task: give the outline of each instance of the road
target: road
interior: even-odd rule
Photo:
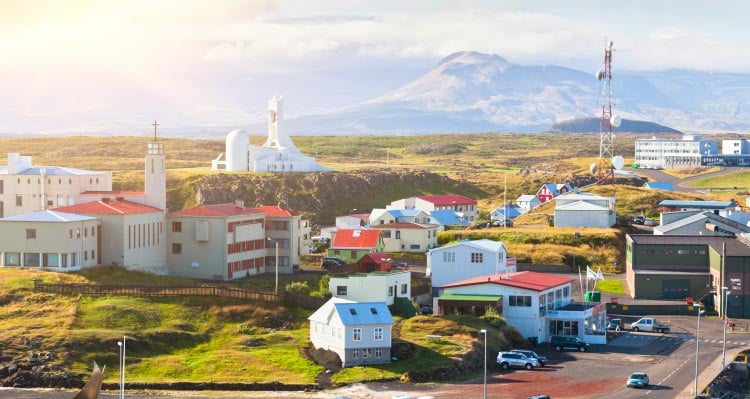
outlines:
[[[694,180],[718,176],[725,174],[734,172],[743,168],[731,167],[721,167],[719,170],[686,178],[679,178],[666,173],[661,170],[642,169],[638,169],[634,172],[640,176],[647,177],[649,181],[654,181],[669,182],[676,191],[695,194],[706,194],[710,193],[706,189],[687,187],[686,184]]]

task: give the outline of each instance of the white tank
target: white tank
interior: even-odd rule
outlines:
[[[248,155],[249,135],[243,130],[233,130],[227,135],[226,140],[225,156],[226,160],[226,170],[231,171],[244,172],[248,171]]]

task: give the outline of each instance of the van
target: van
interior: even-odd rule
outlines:
[[[590,349],[589,344],[583,341],[576,337],[560,336],[552,336],[550,339],[550,344],[556,351],[560,351],[564,349],[571,349],[579,351],[584,352]]]

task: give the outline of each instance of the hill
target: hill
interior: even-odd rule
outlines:
[[[599,133],[601,130],[601,118],[580,118],[556,123],[551,126],[548,132],[553,133]],[[631,120],[622,120],[621,126],[617,128],[613,128],[613,132],[645,133],[652,134],[662,133],[681,134],[681,132],[666,126],[657,123],[651,122]]]

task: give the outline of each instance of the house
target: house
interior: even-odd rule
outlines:
[[[516,204],[512,204],[510,205],[500,206],[491,212],[490,217],[491,221],[496,221],[503,222],[507,220],[511,221],[528,211]]]
[[[739,223],[731,219],[716,215],[711,211],[686,211],[684,212],[677,212],[663,213],[661,217],[662,221],[661,225],[654,227],[653,234],[658,235],[690,235],[733,236],[740,233],[750,233],[750,227],[745,224]]]
[[[394,270],[394,271],[362,273],[341,277],[331,276],[329,283],[329,290],[332,296],[347,299],[358,302],[384,302],[388,305],[393,305],[395,298],[411,299],[411,273],[407,271]]]
[[[663,208],[662,209],[663,213],[694,210],[695,211],[709,210],[718,215],[725,217],[733,212],[738,205],[733,201],[694,201],[672,200],[663,200],[657,205]]]
[[[674,189],[671,183],[667,182],[647,182],[641,187],[649,189],[656,189],[666,191],[674,191]]]
[[[426,212],[430,212],[436,210],[453,210],[468,222],[473,222],[477,214],[477,201],[461,195],[453,194],[448,194],[444,195],[430,195],[413,197],[402,199],[392,202],[388,208],[401,209],[418,209]]]
[[[31,156],[22,156],[18,153],[8,153],[8,166],[0,166],[0,218],[28,214],[39,211],[76,204],[80,202],[80,193],[90,190],[112,190],[112,173],[55,166],[33,166]]]
[[[373,209],[369,216],[368,226],[376,226],[384,224],[399,222],[404,222],[426,224],[430,224],[430,217],[428,213],[417,209]]]
[[[616,221],[616,214],[614,209],[615,203],[615,197],[602,197],[591,193],[575,192],[570,192],[559,196],[555,199],[554,222],[554,227],[592,227],[607,228],[615,225]]]
[[[554,198],[560,195],[573,191],[573,186],[569,183],[544,183],[537,192],[536,195],[541,205],[550,201]]]
[[[368,253],[384,251],[385,246],[379,230],[357,229],[338,229],[332,238],[330,247],[327,252],[329,257],[338,257],[350,263],[355,263],[363,256]]]
[[[0,242],[0,267],[11,267],[38,268],[45,270],[60,272],[75,271],[99,265],[101,257],[102,240],[101,220],[95,217],[68,213],[51,210],[46,210],[26,214],[12,216],[0,219],[0,229],[3,233],[3,238]]]
[[[337,216],[335,222],[335,227],[338,229],[354,229],[366,226],[368,225],[369,215],[371,214],[363,213],[355,213],[347,215],[341,216]]]
[[[356,272],[364,273],[368,273],[376,271],[381,271],[383,272],[392,270],[393,265],[393,261],[387,253],[383,252],[373,252],[365,255],[360,258],[355,265],[354,268]]]
[[[528,212],[530,210],[540,205],[541,203],[539,199],[536,195],[525,194],[520,196],[516,199],[516,204],[521,208]]]
[[[129,270],[144,271],[157,274],[167,274],[165,253],[166,241],[164,210],[143,204],[126,200],[120,197],[111,198],[103,196],[102,200],[87,202],[55,209],[60,212],[91,216],[101,220],[101,243],[99,264],[105,265],[122,266]]]
[[[167,256],[170,275],[194,278],[226,281],[263,273],[267,271],[274,271],[275,253],[275,242],[279,243],[279,249],[288,251],[289,240],[269,241],[266,236],[266,214],[262,210],[244,207],[241,201],[233,204],[205,205],[174,212],[167,215],[167,244],[168,252]],[[279,257],[279,271],[288,273],[292,271],[287,262]],[[285,262],[287,266],[281,267]]]
[[[631,297],[640,299],[681,300],[691,297],[709,307],[721,307],[721,287],[728,287],[730,292],[726,309],[728,316],[732,318],[750,318],[750,311],[743,303],[748,294],[747,288],[750,283],[750,235],[742,233],[735,237],[721,236],[675,235],[655,235],[647,234],[626,236],[626,280]]]
[[[515,266],[508,265],[507,250],[503,243],[485,239],[471,241],[465,240],[454,244],[431,249],[426,256],[426,271],[425,276],[431,277],[433,295],[437,294],[440,287],[449,284],[480,276],[494,275],[504,273],[511,273],[516,271]]]
[[[520,272],[479,276],[445,285],[441,287],[434,306],[438,314],[469,314],[482,315],[488,307],[494,308],[509,324],[513,326],[526,338],[536,338],[538,342],[546,341],[552,335],[574,336],[590,343],[606,344],[606,303],[572,303],[571,294],[573,279],[546,273],[526,271]]]
[[[382,364],[390,362],[391,332],[394,320],[385,302],[365,302],[359,303],[344,299],[333,297],[313,313],[308,319],[310,323],[310,340],[315,349],[322,349],[335,352],[341,360],[343,367],[347,367],[365,364]]]
[[[312,241],[310,224],[308,220],[302,218],[301,213],[283,208],[278,206],[261,206],[252,208],[265,213],[265,222],[266,238],[271,238],[273,246],[275,246],[274,242],[278,242],[279,250],[278,256],[279,262],[279,272],[284,273],[291,273],[295,265],[300,265],[300,255],[305,255],[310,253],[309,247]],[[266,265],[270,267],[274,265],[276,254],[268,254],[266,260]]]
[[[380,231],[380,235],[384,244],[384,250],[387,252],[424,252],[432,248],[437,246],[437,236],[440,226],[433,224],[423,224],[407,222],[397,222],[387,224],[370,226],[372,229]]]
[[[459,229],[464,228],[470,225],[470,222],[452,210],[435,210],[428,213],[429,217],[427,222],[431,224],[437,224],[443,227],[438,231],[443,231],[446,229]]]

